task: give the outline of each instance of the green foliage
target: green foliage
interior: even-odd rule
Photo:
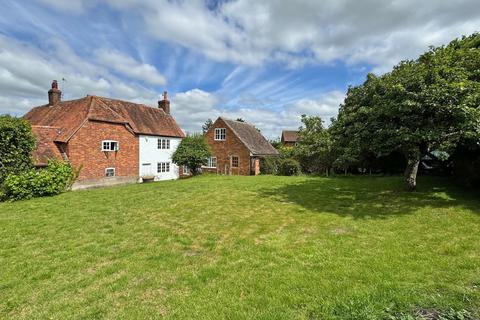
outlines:
[[[448,320],[472,320],[477,319],[467,310],[456,310],[451,308],[445,311],[441,310],[430,310],[426,309],[418,310],[414,312],[410,313],[399,313],[392,315],[387,316],[386,319],[391,320],[423,320],[427,319]]]
[[[47,168],[39,170],[35,170],[31,169],[17,175],[13,174],[8,175],[3,184],[2,191],[4,199],[13,200],[29,199],[35,197],[49,196],[59,194],[69,189],[73,183],[77,175],[77,174],[68,163],[51,160],[48,164]]]
[[[261,158],[261,164],[260,166],[262,174],[268,174],[288,176],[293,175],[297,175],[301,173],[301,168],[298,162],[294,157],[294,147],[286,147],[280,145],[277,149],[280,155],[278,156],[274,156]]]
[[[211,152],[209,147],[204,136],[199,134],[193,134],[195,135],[190,135],[182,139],[182,141],[173,155],[172,159],[174,163],[178,165],[182,165],[187,166],[191,170],[194,175],[198,174],[201,166],[207,164],[207,159],[211,156]]]
[[[295,157],[299,162],[303,171],[309,173],[327,173],[332,169],[335,159],[333,147],[334,145],[334,141],[328,129],[324,128],[322,118],[315,116],[310,116],[302,115],[302,121],[303,125],[299,130],[297,146],[293,148],[293,150]]]
[[[213,123],[212,119],[208,118],[202,126],[202,131],[204,135],[206,134],[208,130],[212,127]]]
[[[284,159],[280,158],[278,162],[278,168],[277,175],[287,176],[291,176],[300,174],[301,170],[299,162],[295,159],[289,158]]]
[[[360,86],[350,88],[337,118],[332,125],[332,134],[336,139],[339,152],[336,163],[343,166],[371,155],[377,157],[397,151],[403,153],[407,160],[406,176],[415,179],[420,157],[429,151],[438,149],[448,151],[453,150],[462,139],[480,139],[480,51],[478,47],[480,33],[459,40],[455,40],[447,46],[432,49],[413,61],[404,61],[397,65],[391,72],[379,77],[369,73],[366,81]]]
[[[35,138],[31,130],[30,124],[26,121],[20,118],[10,117],[12,116],[4,115],[0,117],[0,185],[9,174],[18,174],[32,168],[33,164],[31,154],[35,146]]]

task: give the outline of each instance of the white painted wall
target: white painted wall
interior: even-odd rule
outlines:
[[[181,141],[181,138],[139,135],[139,176],[152,175],[155,177],[155,181],[178,179],[179,177],[179,167],[172,163],[172,157],[174,153]],[[170,162],[170,172],[157,173],[157,162]],[[170,139],[170,149],[158,149],[158,139]],[[149,168],[146,164],[150,164]]]

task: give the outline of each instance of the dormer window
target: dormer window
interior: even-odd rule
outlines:
[[[102,141],[102,151],[118,151],[119,149],[119,145],[118,141],[109,140],[106,140]]]
[[[226,128],[215,128],[215,132],[214,140],[218,141],[222,141],[226,140]]]

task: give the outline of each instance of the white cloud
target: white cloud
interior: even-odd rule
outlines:
[[[309,99],[302,99],[274,110],[259,106],[244,107],[232,109],[221,106],[221,100],[214,94],[197,89],[194,89],[189,91],[175,94],[172,100],[172,113],[183,129],[188,132],[199,132],[203,123],[209,118],[213,120],[220,116],[234,119],[241,118],[254,125],[261,130],[266,137],[273,139],[280,136],[282,130],[287,129],[297,129],[301,124],[300,120],[302,114],[315,115],[322,117],[328,125],[329,119],[337,114],[339,105],[344,97],[343,93],[336,91],[326,92],[313,100]]]
[[[205,1],[130,0],[116,1],[111,0],[110,4],[119,10],[138,10],[143,18],[147,31],[153,38],[178,44],[203,53],[209,58],[219,61],[229,61],[242,64],[257,65],[269,60],[285,61],[289,67],[297,67],[309,63],[328,63],[341,60],[350,63],[368,63],[374,65],[377,71],[382,71],[403,59],[413,58],[427,49],[429,45],[441,45],[456,37],[479,30],[480,16],[477,0],[440,1],[436,0],[427,0],[420,2],[413,0],[396,1],[372,0],[365,1],[347,0],[333,0],[265,1],[249,0],[227,1],[221,4],[213,11],[208,9]]]
[[[67,12],[77,13],[81,13],[85,12],[88,8],[92,7],[97,1],[93,0],[70,0],[66,1],[56,0],[36,0],[42,3],[46,4],[55,9],[60,11]]]
[[[156,85],[164,85],[166,81],[165,77],[159,73],[157,69],[152,65],[139,62],[134,59],[133,58],[118,51],[114,51],[105,49],[100,49],[95,52],[98,62],[103,65],[109,67],[118,72],[131,78],[135,79]]]
[[[0,35],[0,113],[6,113],[21,115],[34,106],[46,103],[51,80],[66,78],[65,83],[61,82],[63,93],[67,99],[77,98],[90,94],[126,99],[149,104],[154,104],[158,98],[158,94],[153,90],[134,83],[129,83],[111,74],[108,69],[79,57],[64,43],[58,40],[52,40],[47,51],[37,49],[14,39]]]

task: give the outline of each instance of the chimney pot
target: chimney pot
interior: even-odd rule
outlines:
[[[158,103],[158,107],[163,110],[166,114],[170,114],[170,101],[168,100],[168,96],[167,91],[164,91],[163,96],[163,100],[159,100]]]
[[[51,85],[51,89],[48,91],[48,95],[49,105],[52,106],[60,102],[61,100],[61,92],[58,88],[58,84],[57,80],[53,80]]]

